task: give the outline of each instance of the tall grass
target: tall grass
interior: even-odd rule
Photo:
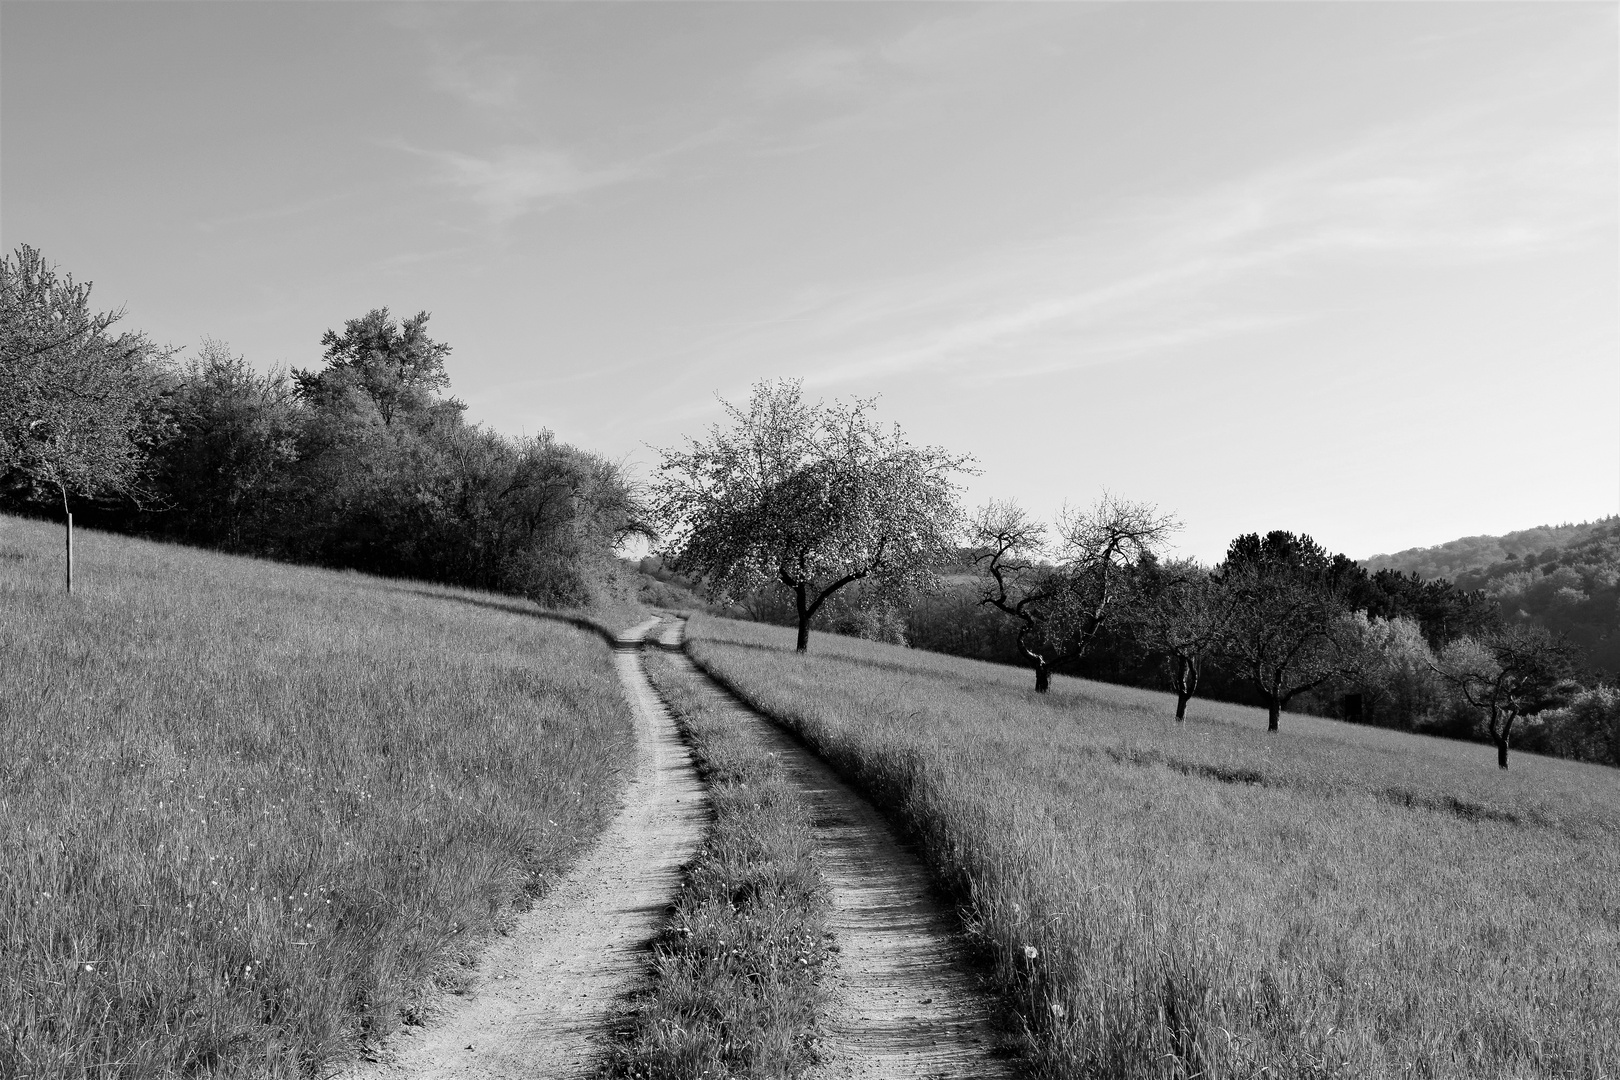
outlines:
[[[744,1080],[786,1080],[804,1075],[814,1061],[812,1044],[824,996],[821,978],[828,951],[829,892],[814,855],[810,807],[779,761],[746,726],[755,722],[715,707],[660,654],[647,657],[649,675],[676,718],[708,787],[715,814],[704,844],[688,867],[672,912],[654,944],[654,979],[637,1001],[611,1060],[609,1074],[627,1080],[698,1080],[705,1077]]]
[[[633,730],[605,645],[588,630],[522,613],[522,603],[81,533],[74,595],[61,594],[57,532],[45,525],[0,518],[0,833],[0,1076],[314,1076],[425,1008],[432,987],[459,988],[478,941],[527,903],[609,817]]]
[[[691,622],[693,658],[763,709],[782,719],[914,831],[993,961],[1004,994],[1022,1013],[1036,1067],[1047,1077],[1615,1077],[1620,1067],[1620,771],[1521,754],[1502,775],[1487,749],[1289,714],[1272,737],[1259,710],[1196,702],[1178,725],[1168,695],[1059,678],[1045,697],[1028,690],[1028,672],[822,635],[805,658],[791,653],[791,631],[697,617]]]

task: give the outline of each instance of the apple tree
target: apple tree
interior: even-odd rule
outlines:
[[[729,422],[680,448],[660,450],[660,473],[652,488],[656,517],[665,532],[663,556],[678,571],[703,579],[714,597],[736,599],[773,582],[791,594],[798,625],[797,650],[808,650],[810,624],[830,596],[858,580],[898,592],[934,586],[938,567],[953,558],[961,511],[955,477],[970,470],[971,458],[936,447],[912,445],[897,426],[884,427],[874,419],[874,399],[832,404],[806,402],[798,379],[756,383],[746,408],[722,401]]]

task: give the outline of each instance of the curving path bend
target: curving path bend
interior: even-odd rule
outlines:
[[[640,646],[661,620],[655,617],[618,636],[614,662],[636,715],[637,757],[621,811],[596,844],[518,923],[513,933],[492,942],[480,962],[480,982],[467,997],[447,999],[444,1014],[426,1028],[408,1029],[388,1046],[382,1061],[361,1065],[347,1074],[355,1080],[508,1080],[591,1076],[604,1048],[616,1001],[645,975],[647,946],[675,895],[682,867],[696,851],[708,819],[707,798],[671,717],[653,691],[641,665]]]

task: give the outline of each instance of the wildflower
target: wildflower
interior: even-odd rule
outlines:
[[[1036,959],[1039,955],[1039,951],[1037,947],[1030,945],[1024,945],[1023,950],[1026,959],[1032,961]]]

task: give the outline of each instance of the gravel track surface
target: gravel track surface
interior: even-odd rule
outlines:
[[[442,1014],[425,1028],[410,1029],[392,1040],[379,1060],[349,1072],[352,1078],[495,1080],[592,1076],[609,1036],[609,1025],[620,998],[645,977],[648,944],[674,898],[682,868],[696,850],[709,818],[706,795],[670,716],[651,688],[641,663],[640,643],[660,622],[655,617],[620,636],[614,661],[637,718],[637,757],[620,812],[593,849],[528,912],[520,916],[514,932],[491,943],[481,960],[479,982],[469,996],[446,999]]]
[[[828,974],[832,985],[816,1080],[910,1080],[914,1078],[994,1078],[1020,1076],[992,1021],[997,1006],[965,963],[961,932],[954,916],[933,894],[929,874],[919,858],[900,841],[876,809],[782,727],[741,703],[680,652],[684,624],[665,624],[657,638],[677,667],[714,707],[742,718],[770,752],[778,754],[813,807],[817,853],[832,890],[832,921],[837,957]]]

